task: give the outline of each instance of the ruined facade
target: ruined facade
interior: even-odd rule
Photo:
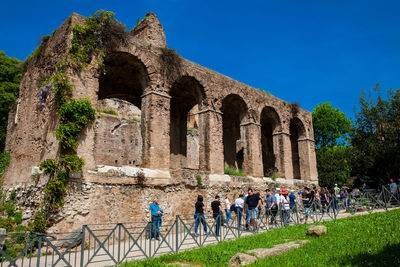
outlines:
[[[315,148],[311,113],[260,90],[251,87],[182,58],[182,67],[178,77],[172,81],[165,76],[159,58],[163,48],[167,46],[163,28],[154,14],[150,14],[134,29],[126,33],[128,41],[106,52],[104,59],[106,72],[99,75],[97,71],[89,67],[80,73],[69,72],[73,86],[73,97],[78,99],[87,98],[98,111],[95,120],[81,135],[77,154],[85,160],[84,172],[75,177],[72,182],[87,186],[97,194],[93,201],[88,197],[81,200],[88,205],[99,202],[102,194],[105,200],[112,190],[123,190],[132,200],[139,195],[143,195],[143,205],[138,208],[143,210],[147,204],[146,190],[152,194],[181,190],[180,195],[189,197],[172,201],[177,206],[197,196],[198,191],[207,194],[218,191],[231,192],[250,185],[264,189],[267,181],[272,181],[266,177],[272,174],[279,177],[279,181],[291,184],[317,181]],[[11,163],[5,175],[4,184],[10,187],[17,184],[32,187],[33,181],[31,177],[37,171],[37,167],[44,159],[58,157],[59,144],[54,135],[58,122],[56,111],[52,105],[41,106],[38,97],[38,89],[43,76],[48,74],[54,64],[66,53],[72,37],[71,25],[84,22],[84,18],[73,13],[51,36],[41,57],[31,63],[21,83],[19,100],[9,116],[8,131],[6,149],[11,150]],[[223,174],[226,166],[242,170],[250,178],[234,178]],[[145,182],[138,187],[137,172],[145,173]],[[196,188],[198,176],[202,178],[203,188]],[[74,194],[79,194],[75,191],[70,194],[71,201],[76,201]],[[46,182],[45,177],[41,177],[38,186]],[[121,206],[130,204],[120,199]],[[104,220],[110,219],[104,210]],[[120,189],[106,189],[111,185]],[[192,206],[190,202],[187,209],[191,211]]]

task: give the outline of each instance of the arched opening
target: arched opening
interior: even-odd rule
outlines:
[[[270,176],[272,173],[277,171],[276,164],[276,159],[275,155],[277,151],[274,151],[274,145],[273,134],[280,130],[280,120],[278,115],[275,110],[271,107],[265,107],[262,111],[260,116],[261,128],[261,136],[262,152],[263,170],[264,176]]]
[[[298,118],[295,118],[290,121],[290,130],[291,152],[292,156],[293,178],[296,179],[301,179],[301,171],[300,158],[301,156],[299,148],[299,139],[305,136],[305,131],[304,127],[302,123]]]
[[[235,167],[237,169],[242,169],[244,158],[244,154],[243,147],[244,143],[241,137],[241,124],[244,120],[247,113],[247,105],[240,96],[231,94],[226,97],[223,101],[221,110],[223,114],[223,136],[224,158],[224,162],[225,166]]]
[[[149,81],[147,70],[143,63],[135,56],[131,54],[123,52],[115,52],[107,55],[104,59],[104,71],[98,79],[99,83],[97,110],[103,114],[96,123],[95,134],[95,158],[96,164],[119,166],[127,165],[136,166],[140,166],[142,162],[141,107],[141,96],[148,85]]]
[[[170,91],[171,100],[170,105],[170,168],[198,168],[199,149],[198,144],[199,135],[198,130],[198,117],[197,113],[201,106],[202,101],[204,97],[204,90],[200,83],[195,78],[188,76],[183,76],[174,83]]]
[[[112,53],[105,57],[104,62],[105,71],[102,74],[99,79],[99,84],[98,99],[112,99],[112,98],[124,100],[130,102],[140,109],[141,107],[141,96],[149,81],[147,70],[143,63],[135,56],[131,54],[123,52],[115,52],[117,53]]]

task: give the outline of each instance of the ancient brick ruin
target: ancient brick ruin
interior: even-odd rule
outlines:
[[[78,155],[85,159],[84,173],[71,179],[70,193],[65,208],[58,221],[62,228],[90,220],[96,222],[128,220],[134,216],[142,217],[152,196],[159,195],[162,204],[171,215],[177,214],[176,207],[192,212],[192,202],[199,192],[209,197],[216,192],[235,193],[249,185],[264,190],[267,182],[275,183],[266,176],[274,171],[281,178],[274,182],[285,183],[287,187],[317,181],[315,148],[311,113],[260,90],[251,87],[184,59],[179,77],[174,80],[166,78],[159,61],[161,49],[167,46],[163,28],[154,14],[149,14],[134,30],[127,32],[127,42],[107,52],[104,61],[106,73],[100,75],[89,67],[77,76],[72,71],[69,75],[74,86],[74,98],[88,98],[97,110],[114,110],[117,114],[98,113],[95,122],[90,125],[80,137]],[[58,124],[56,112],[50,105],[41,108],[37,95],[41,79],[66,52],[72,36],[71,25],[84,22],[84,17],[73,13],[51,36],[42,57],[31,63],[22,81],[18,103],[10,114],[6,148],[11,151],[11,163],[5,175],[4,184],[10,187],[18,186],[24,190],[25,194],[31,196],[47,181],[42,176],[37,186],[31,179],[41,161],[47,158],[55,158],[59,152],[59,144],[54,135]],[[225,166],[232,166],[243,170],[247,177],[231,177],[223,174]],[[145,181],[138,181],[138,172],[145,174]],[[203,185],[199,187],[196,178],[200,175]]]

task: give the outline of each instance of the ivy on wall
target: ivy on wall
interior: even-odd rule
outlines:
[[[67,73],[68,69],[77,72],[84,70],[91,63],[93,58],[98,59],[92,64],[103,72],[103,57],[108,46],[116,45],[114,40],[120,41],[124,38],[117,38],[125,33],[125,26],[118,22],[114,17],[114,13],[101,10],[90,17],[86,18],[85,25],[75,25],[72,30],[73,36],[70,48],[64,60],[56,64],[54,73],[46,78],[39,91],[39,100],[41,106],[45,106],[50,97],[54,97],[54,101],[58,111],[59,126],[55,134],[61,145],[61,152],[58,159],[46,159],[40,164],[40,168],[49,179],[44,189],[45,195],[43,201],[34,216],[30,227],[33,232],[45,232],[49,225],[49,215],[64,206],[64,199],[68,186],[68,179],[72,173],[81,172],[84,165],[84,160],[76,155],[79,135],[95,117],[95,112],[89,100],[83,99],[80,100],[72,99],[73,86]]]

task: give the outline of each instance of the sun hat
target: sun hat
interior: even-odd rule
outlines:
[[[281,194],[288,194],[288,191],[287,190],[283,188],[282,190],[281,188]]]

